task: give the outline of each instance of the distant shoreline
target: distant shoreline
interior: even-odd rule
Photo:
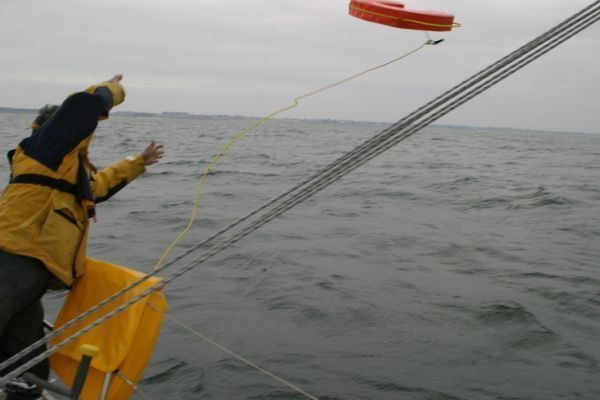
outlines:
[[[185,112],[167,112],[165,111],[156,113],[129,111],[115,111],[110,114],[114,116],[135,117],[160,118],[202,119],[209,119],[213,120],[224,119],[256,120],[260,117],[222,114],[196,114]],[[497,127],[485,127],[461,125],[435,124],[430,127],[439,127],[454,128],[468,130],[502,131],[506,132],[549,133],[561,134],[562,133],[575,134],[596,135],[600,134],[600,132],[559,131],[523,128]],[[328,123],[353,123],[376,124],[390,124],[394,122],[386,121],[367,121],[311,118],[284,118],[274,118],[278,120],[305,121],[309,122],[312,121]],[[36,114],[39,109],[20,108],[4,107],[0,107],[0,113]]]

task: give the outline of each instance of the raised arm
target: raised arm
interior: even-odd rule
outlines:
[[[35,127],[31,136],[19,143],[25,154],[52,169],[56,171],[64,156],[74,149],[80,142],[92,134],[97,127],[98,121],[108,118],[109,111],[115,106],[123,102],[125,97],[125,92],[120,83],[123,75],[116,75],[108,81],[90,87],[84,91],[76,93],[67,98],[53,115],[40,127]]]

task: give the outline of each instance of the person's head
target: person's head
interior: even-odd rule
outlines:
[[[32,129],[36,130],[40,128],[52,115],[60,106],[58,105],[53,105],[47,104],[41,108],[38,112],[38,116],[37,116],[32,124]]]

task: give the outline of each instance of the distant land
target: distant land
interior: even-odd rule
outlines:
[[[1,107],[0,108],[0,113],[35,113],[39,110],[35,109],[17,108]]]
[[[192,119],[196,118],[225,119],[237,118],[242,119],[254,119],[257,117],[253,117],[230,115],[213,115],[195,114],[184,112],[171,112],[167,111],[158,113],[141,112],[131,111],[115,111],[110,114],[114,116],[139,117],[158,117],[181,118],[185,118]],[[36,114],[39,109],[20,108],[4,107],[0,107],[0,113]]]
[[[135,117],[146,117],[188,119],[209,119],[213,120],[224,119],[256,120],[260,117],[222,114],[196,114],[185,112],[176,112],[168,111],[156,113],[129,111],[115,111],[110,114],[114,116]],[[433,124],[432,127],[440,127],[453,128],[465,130],[478,130],[512,132],[549,133],[597,134],[600,133],[567,131],[552,131],[536,129],[501,127],[484,127],[461,125]],[[347,120],[308,118],[284,118],[275,118],[279,120],[300,121],[316,121],[322,123],[338,123],[342,122],[351,123],[380,124],[389,124],[394,123],[389,121],[367,121]],[[0,107],[0,113],[36,114],[38,109],[4,107]]]

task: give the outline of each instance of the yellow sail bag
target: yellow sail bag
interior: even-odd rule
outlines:
[[[131,396],[133,389],[130,383],[137,384],[141,378],[144,369],[150,358],[163,321],[163,315],[168,305],[163,294],[155,290],[152,293],[75,340],[54,354],[50,359],[51,367],[66,384],[71,385],[82,355],[78,348],[83,344],[90,344],[99,348],[99,355],[93,358],[87,380],[81,395],[82,400],[124,400]],[[102,301],[108,297],[142,278],[144,274],[131,269],[105,262],[88,258],[86,262],[86,273],[75,282],[55,323],[55,329],[59,327]],[[138,286],[68,329],[52,340],[53,345],[57,343],[128,301],[161,279],[153,277]]]

